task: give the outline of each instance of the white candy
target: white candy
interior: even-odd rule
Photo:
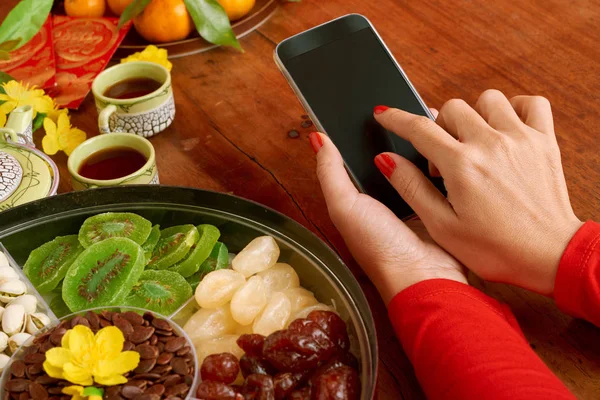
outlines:
[[[299,278],[293,267],[285,263],[276,263],[275,265],[267,270],[256,274],[263,278],[266,286],[271,293],[282,292],[290,288],[296,288],[300,286]]]
[[[291,314],[291,305],[290,301],[285,294],[278,292],[272,295],[264,310],[255,320],[253,326],[254,333],[262,334],[262,335],[267,336],[276,331],[284,328]]]
[[[238,335],[249,334],[253,334],[253,327],[250,323],[250,325],[243,326],[245,325],[239,325],[235,332]]]
[[[291,305],[291,311],[292,315],[294,315],[301,310],[308,307],[318,304],[318,302],[313,293],[301,287],[287,289],[283,293],[289,298]]]
[[[262,236],[254,239],[233,259],[232,264],[233,269],[242,273],[245,277],[249,277],[257,273],[268,269],[276,263],[279,257],[280,253],[279,247],[273,238],[269,236]]]
[[[296,313],[290,321],[290,322],[297,319],[302,318],[307,318],[307,317],[311,312],[316,310],[323,311],[329,311],[337,313],[333,308],[322,303],[318,303],[318,304],[308,307],[305,308]]]
[[[233,354],[236,358],[240,359],[245,352],[236,344],[239,335],[232,334],[234,335],[227,335],[217,338],[198,342],[195,347],[196,347],[197,354],[200,366],[206,356],[227,352]]]
[[[231,313],[235,321],[242,325],[248,325],[252,323],[260,312],[264,309],[267,303],[267,292],[263,279],[259,276],[252,276],[234,295],[231,301]]]
[[[0,267],[8,267],[9,265],[8,259],[4,253],[0,251]]]
[[[232,270],[222,269],[211,272],[205,276],[196,289],[195,296],[197,303],[203,308],[217,308],[229,303],[235,293],[245,282],[245,277],[240,273]]]
[[[190,336],[191,340],[195,343],[219,337],[228,334],[234,333],[239,325],[232,318],[228,304],[217,309],[201,309],[192,316],[184,326],[184,331]]]

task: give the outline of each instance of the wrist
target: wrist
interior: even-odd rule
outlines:
[[[420,265],[408,268],[393,268],[394,274],[383,274],[372,278],[373,282],[377,288],[384,302],[387,306],[396,295],[406,289],[414,285],[424,281],[436,279],[444,279],[454,281],[468,285],[468,282],[462,266],[458,266],[462,269],[457,269],[456,266],[437,267],[430,265]]]
[[[543,287],[542,294],[552,296],[553,294],[558,270],[563,255],[569,243],[576,233],[583,225],[584,223],[575,217],[570,223],[565,224],[552,234],[547,242],[546,247],[548,256],[544,261],[545,265],[539,266],[543,272]]]

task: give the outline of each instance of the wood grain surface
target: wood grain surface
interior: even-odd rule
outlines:
[[[376,320],[380,351],[379,399],[420,399],[424,397],[411,366],[394,336],[385,309],[374,288],[353,260],[328,216],[315,174],[315,159],[306,139],[312,128],[302,126],[304,111],[271,58],[277,43],[289,36],[344,14],[361,13],[371,20],[428,105],[438,108],[450,98],[462,98],[472,104],[483,90],[494,87],[508,95],[537,94],[548,97],[553,105],[557,135],[562,152],[565,173],[575,211],[580,218],[600,220],[600,16],[600,0],[461,0],[453,1],[431,0],[304,0],[299,3],[285,3],[270,20],[255,32],[242,39],[244,54],[228,49],[219,49],[174,61],[173,80],[178,114],[172,127],[151,140],[157,151],[161,182],[165,184],[197,187],[231,193],[254,200],[288,215],[316,233],[338,251],[359,280],[371,304]],[[562,314],[550,299],[506,285],[488,283],[473,279],[476,286],[512,307],[532,347],[579,399],[600,399],[600,330],[587,323]],[[97,114],[91,96],[73,116],[73,124],[95,135]],[[64,156],[54,156],[61,169],[61,192],[71,190]],[[3,0],[0,5],[1,20],[17,0]]]

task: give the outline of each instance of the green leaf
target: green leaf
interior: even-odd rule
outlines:
[[[231,46],[237,49],[241,50],[241,46],[238,41],[231,27],[230,22],[224,9],[216,0],[183,0],[195,24],[199,34],[206,40],[214,44]]]
[[[14,80],[14,78],[8,74],[1,71],[0,72],[0,94],[4,94],[6,93],[4,89],[1,85],[7,82]],[[5,102],[0,102],[0,104],[4,103]]]
[[[47,19],[53,4],[53,0],[22,0],[10,12],[0,27],[0,48],[3,52],[7,52],[15,50],[26,44],[31,38],[37,34]]]
[[[82,396],[86,397],[93,396],[97,396],[102,397],[104,394],[104,389],[100,388],[92,387],[85,387],[83,391]]]
[[[43,113],[38,113],[33,121],[32,131],[34,132],[38,130],[43,124],[44,119],[46,118],[47,114]]]
[[[126,7],[120,18],[118,26],[119,29],[126,23],[134,18],[140,14],[152,0],[134,0],[130,5]]]

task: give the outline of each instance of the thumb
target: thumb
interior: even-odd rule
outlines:
[[[426,225],[430,222],[440,218],[445,219],[455,214],[451,206],[443,195],[423,173],[410,161],[394,153],[382,153],[375,157],[375,163],[379,170],[383,173],[407,204],[416,212]]]

